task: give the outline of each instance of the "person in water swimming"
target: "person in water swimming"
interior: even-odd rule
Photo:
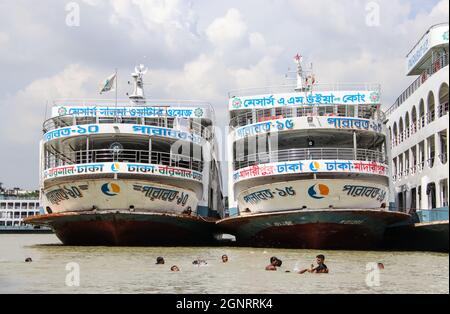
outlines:
[[[192,263],[193,265],[202,266],[207,265],[207,262],[206,261],[201,259],[196,259],[198,260],[194,260]]]
[[[313,264],[309,269],[305,269],[299,272],[301,274],[303,274],[307,272],[312,273],[328,273],[329,271],[327,267],[324,263],[325,259],[325,256],[322,254],[320,254],[316,256],[316,262],[318,266],[316,267],[315,268]]]
[[[163,257],[157,257],[156,262],[157,265],[160,265],[165,264],[165,261]]]
[[[277,267],[281,267],[282,263],[282,261],[276,257],[274,256],[270,258],[270,264],[267,266],[266,266],[265,270],[270,271],[276,271],[277,269]]]
[[[225,263],[229,262],[228,261],[228,256],[224,254],[225,255],[222,255],[221,259],[222,257],[222,262]]]
[[[181,270],[177,267],[179,266],[173,265],[170,270],[173,272],[178,272]]]

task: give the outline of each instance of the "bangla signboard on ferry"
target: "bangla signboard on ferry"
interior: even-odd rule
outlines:
[[[169,107],[165,108],[161,107],[137,106],[133,107],[134,106],[98,106],[94,105],[90,106],[54,106],[52,109],[52,117],[55,117],[67,115],[72,115],[80,117],[132,117],[136,118],[149,117],[147,118],[156,117],[160,117],[199,118],[206,118],[207,114],[206,110],[200,107]]]
[[[343,91],[323,92],[319,91],[315,92],[303,92],[279,94],[269,94],[252,96],[234,97],[229,100],[229,109],[231,110],[266,109],[279,107],[298,106],[304,106],[346,104],[351,105],[380,104],[380,92],[376,90],[370,91]]]
[[[421,39],[418,43],[410,52],[406,57],[406,69],[407,75],[416,74],[421,74],[422,69],[416,66],[421,64],[428,52],[433,48],[439,46],[444,45],[449,43],[449,27],[448,23],[433,26]]]

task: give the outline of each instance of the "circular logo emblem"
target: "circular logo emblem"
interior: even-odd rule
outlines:
[[[236,109],[241,108],[242,104],[242,102],[240,98],[234,97],[232,100],[232,107]]]
[[[114,172],[118,172],[120,169],[120,164],[118,163],[113,163],[111,166],[111,170]]]
[[[378,103],[380,100],[380,94],[377,92],[372,92],[369,97],[370,97],[370,101],[373,103]]]
[[[102,185],[101,188],[102,193],[108,196],[114,196],[120,193],[120,186],[115,183],[106,183]]]
[[[309,167],[312,172],[317,172],[320,168],[320,164],[318,162],[314,161],[310,163]]]
[[[199,118],[202,117],[204,112],[202,108],[196,108],[194,112],[195,116]]]
[[[308,194],[311,198],[318,199],[322,199],[328,196],[330,191],[328,186],[324,184],[315,184],[308,189]]]

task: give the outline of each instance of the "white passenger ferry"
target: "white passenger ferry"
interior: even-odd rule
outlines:
[[[418,248],[429,249],[435,247],[448,248],[449,235],[448,230],[449,178],[448,152],[449,148],[448,130],[449,124],[449,69],[448,65],[449,57],[449,23],[442,23],[430,27],[406,57],[406,75],[410,76],[415,78],[411,85],[402,93],[386,113],[387,114],[389,133],[391,138],[393,173],[396,203],[400,211],[416,213],[419,220],[414,232],[396,238],[403,238],[405,242]]]
[[[50,232],[49,228],[38,226],[33,226],[24,222],[24,219],[35,216],[40,214],[40,205],[38,197],[24,197],[7,195],[0,193],[0,233],[18,233],[41,232]]]
[[[232,162],[228,188],[229,196],[229,217],[219,223],[228,232],[235,235],[238,242],[251,245],[311,248],[369,248],[380,244],[386,227],[390,224],[408,219],[407,215],[389,212],[389,184],[390,170],[387,158],[388,150],[381,101],[380,86],[376,84],[317,84],[312,70],[303,70],[301,57],[297,54],[297,84],[284,86],[229,92],[230,128],[228,157]]]
[[[214,133],[214,112],[210,104],[199,102],[146,100],[144,93],[143,76],[147,70],[139,66],[132,75],[134,82],[133,92],[127,101],[103,100],[73,100],[55,101],[50,118],[43,125],[43,138],[40,145],[42,205],[47,214],[28,221],[37,224],[49,224],[53,229],[64,244],[101,245],[205,244],[212,240],[215,220],[223,209],[220,166],[216,157],[217,144]]]

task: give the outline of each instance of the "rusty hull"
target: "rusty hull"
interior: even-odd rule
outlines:
[[[410,216],[403,213],[392,212],[377,210],[297,210],[293,211],[251,215],[228,218],[218,222],[218,226],[225,232],[235,235],[238,245],[246,246],[288,248],[313,249],[335,249],[358,250],[381,249],[386,228],[390,225],[402,223],[409,224]]]
[[[214,243],[215,220],[210,218],[198,217],[183,215],[151,213],[138,213],[126,211],[104,211],[100,212],[71,212],[43,215],[27,218],[24,222],[36,225],[43,225],[50,226],[54,231],[57,237],[66,245],[93,246],[148,246],[209,245]]]

